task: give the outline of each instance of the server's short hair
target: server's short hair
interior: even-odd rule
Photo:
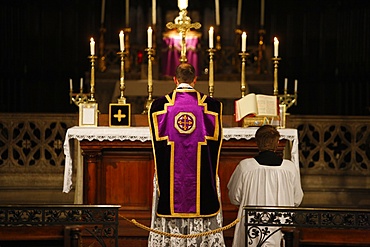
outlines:
[[[278,145],[278,143],[280,138],[280,134],[275,127],[274,127],[270,125],[262,125],[257,131],[255,135],[255,137],[259,151],[267,151],[265,150],[275,151]]]

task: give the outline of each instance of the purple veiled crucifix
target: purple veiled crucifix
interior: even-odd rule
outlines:
[[[177,92],[172,96],[175,97],[172,104],[168,104],[164,111],[155,113],[155,119],[157,123],[156,136],[157,140],[166,140],[171,147],[171,186],[170,190],[171,196],[171,209],[172,213],[177,214],[187,213],[192,214],[199,214],[200,196],[201,145],[207,145],[207,139],[217,140],[218,136],[217,125],[217,113],[211,112],[207,112],[205,105],[198,96],[197,91],[191,92]]]

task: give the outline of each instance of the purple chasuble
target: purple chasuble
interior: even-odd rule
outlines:
[[[196,90],[178,90],[173,93],[172,98],[167,96],[168,103],[165,104],[164,110],[153,113],[153,117],[155,137],[156,141],[167,140],[167,145],[171,145],[170,172],[170,203],[171,215],[200,215],[200,211],[201,151],[201,147],[207,144],[207,140],[217,140],[219,137],[219,132],[218,113],[212,112],[207,110],[207,104],[204,103],[206,96],[202,97]]]

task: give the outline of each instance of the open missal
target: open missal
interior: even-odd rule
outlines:
[[[278,117],[278,109],[277,96],[269,95],[257,94],[251,93],[235,101],[235,115],[236,121],[239,121],[245,117],[245,116],[250,117],[264,116],[267,117]]]

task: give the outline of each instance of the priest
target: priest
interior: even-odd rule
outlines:
[[[148,113],[150,129],[152,137],[153,150],[155,165],[154,187],[152,217],[151,227],[167,234],[159,234],[151,232],[149,236],[149,246],[225,246],[222,232],[204,236],[184,237],[179,238],[172,234],[180,234],[184,235],[205,233],[222,227],[222,216],[218,172],[219,155],[222,142],[222,103],[195,90],[196,72],[193,66],[188,63],[181,63],[176,69],[174,80],[176,87],[174,91],[156,100],[152,103]]]

